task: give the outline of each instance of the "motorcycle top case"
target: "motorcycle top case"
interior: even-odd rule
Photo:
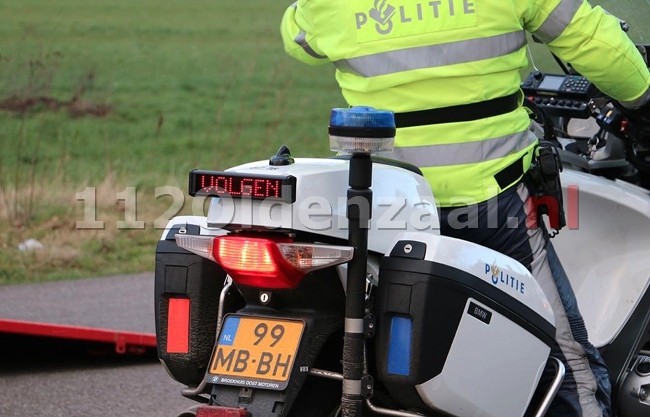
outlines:
[[[497,252],[466,241],[424,233],[402,233],[397,239],[389,255],[384,258],[380,266],[376,309],[378,321],[376,347],[378,376],[393,398],[406,407],[417,403],[425,413],[428,409],[445,412],[455,416],[510,417],[523,416],[534,393],[548,358],[555,334],[554,319],[548,303],[538,284],[523,265]]]
[[[216,338],[216,330],[220,296],[226,277],[225,272],[214,262],[178,247],[173,236],[181,230],[188,234],[200,234],[200,227],[189,223],[171,227],[164,240],[159,240],[156,252],[155,283],[155,318],[158,347],[158,356],[170,375],[177,381],[189,386],[197,386],[204,377]]]

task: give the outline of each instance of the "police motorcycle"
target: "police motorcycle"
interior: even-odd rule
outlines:
[[[417,168],[388,159],[370,157],[372,150],[386,150],[391,139],[386,137],[385,113],[367,109],[334,109],[330,129],[335,150],[352,154],[329,159],[293,158],[284,146],[270,161],[251,162],[222,172],[194,170],[190,174],[190,193],[200,200],[211,197],[207,216],[181,216],[171,220],[158,245],[156,260],[156,322],[160,358],[172,378],[189,386],[182,394],[204,404],[182,415],[213,416],[328,416],[356,414],[362,407],[370,415],[405,416],[430,415],[543,416],[563,377],[563,365],[548,355],[554,334],[553,315],[539,286],[527,270],[516,261],[481,246],[439,235],[434,196]],[[568,227],[554,241],[574,287],[593,343],[603,351],[614,385],[619,417],[647,415],[650,411],[650,357],[649,346],[650,296],[647,234],[650,230],[650,193],[644,188],[573,168],[562,170]],[[550,387],[537,387],[544,367],[553,366],[557,375]],[[582,164],[597,172],[602,161],[593,157]],[[356,121],[380,125],[361,128]],[[607,144],[596,151],[606,152]]]
[[[364,107],[332,110],[329,132],[331,149],[340,155],[328,159],[294,158],[284,145],[270,160],[247,163],[223,171],[193,170],[189,176],[189,191],[199,208],[209,199],[207,216],[181,216],[171,219],[156,249],[155,291],[158,356],[171,377],[188,387],[181,393],[198,404],[180,415],[201,417],[322,416],[544,416],[564,377],[563,363],[548,355],[555,331],[553,314],[537,282],[521,264],[501,254],[475,244],[440,235],[435,196],[417,167],[376,155],[391,149],[394,124],[391,113]],[[521,85],[529,104],[539,116],[534,128],[556,146],[542,147],[532,174],[533,199],[539,214],[546,213],[550,229],[562,229],[553,243],[572,283],[593,345],[600,349],[609,368],[616,417],[650,416],[650,243],[650,199],[647,149],[625,135],[626,121],[617,108],[592,85],[567,69],[568,75],[533,72]],[[555,376],[550,384],[540,384],[541,374],[549,367]]]

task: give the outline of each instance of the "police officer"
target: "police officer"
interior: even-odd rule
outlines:
[[[521,179],[531,165],[537,138],[529,131],[530,117],[522,105],[520,70],[527,66],[526,31],[543,40],[549,49],[626,108],[643,120],[650,95],[650,75],[640,54],[621,28],[618,19],[583,0],[299,0],[287,9],[280,25],[285,49],[291,56],[305,63],[315,65],[332,62],[336,68],[336,78],[349,105],[367,105],[395,111],[397,129],[394,157],[419,166],[428,180],[441,207],[442,234],[476,242],[517,259],[533,273],[550,301],[556,318],[557,336],[551,354],[564,362],[567,374],[547,416],[611,416],[610,385],[606,367],[598,351],[591,345],[572,289],[544,228],[527,227],[529,191]]]

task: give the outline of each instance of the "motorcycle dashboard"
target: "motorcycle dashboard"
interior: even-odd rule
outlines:
[[[189,196],[209,196],[228,197],[237,199],[272,200],[279,200],[290,204],[296,201],[296,177],[288,175],[257,174],[219,171],[191,170],[189,177]]]
[[[565,80],[565,76],[546,75],[543,79],[538,85],[538,89],[543,90],[548,90],[555,91],[559,90],[561,86]]]

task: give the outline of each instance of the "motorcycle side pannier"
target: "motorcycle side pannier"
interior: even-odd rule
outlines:
[[[393,398],[404,407],[420,404],[422,411],[435,410],[458,416],[480,416],[484,417],[523,416],[547,361],[555,331],[551,316],[550,321],[526,305],[527,297],[543,303],[537,284],[522,266],[512,273],[504,256],[470,243],[454,239],[455,249],[432,255],[441,245],[428,245],[422,241],[400,240],[389,255],[383,259],[379,271],[379,284],[376,302],[377,322],[376,349],[378,376]],[[459,260],[461,251],[459,245],[474,245],[467,253],[474,257],[467,261],[456,261],[455,267],[445,262],[452,254]],[[466,271],[457,265],[466,265]]]
[[[199,227],[185,224],[172,227],[165,240],[159,241],[156,251],[155,284],[155,318],[158,347],[158,356],[170,375],[177,381],[189,386],[197,386],[203,378],[215,343],[218,311],[220,295],[226,276],[225,272],[216,263],[180,248],[176,244],[174,237],[181,230],[188,234],[199,234]]]

